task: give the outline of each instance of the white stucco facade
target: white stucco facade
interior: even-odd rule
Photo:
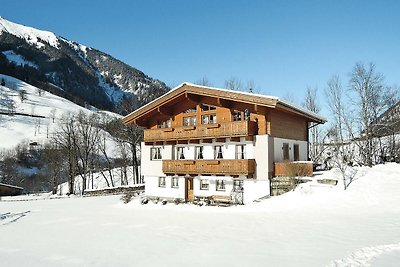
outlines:
[[[185,160],[196,160],[196,147],[202,146],[203,160],[215,160],[216,146],[222,146],[223,159],[238,159],[238,146],[244,146],[244,159],[254,159],[256,164],[255,169],[255,174],[251,177],[239,176],[239,177],[211,175],[202,175],[190,176],[193,181],[193,195],[196,197],[209,197],[214,195],[227,196],[231,195],[233,190],[239,183],[243,189],[243,196],[244,202],[249,202],[264,196],[270,195],[270,180],[273,170],[273,162],[284,161],[283,148],[283,144],[287,144],[289,151],[289,160],[294,161],[294,145],[297,145],[299,150],[299,160],[307,160],[307,142],[273,137],[266,135],[256,135],[251,142],[242,137],[239,142],[231,142],[229,138],[224,143],[214,141],[205,143],[168,145],[146,145],[142,143],[142,164],[141,169],[145,182],[145,194],[150,197],[154,197],[170,199],[185,199],[187,196],[187,177],[183,176],[173,176],[164,174],[162,170],[162,160],[178,160],[180,156],[177,147],[182,148],[181,152]],[[152,159],[152,151],[155,147],[160,149],[161,158],[156,159]],[[201,188],[201,183],[203,179],[208,184],[208,188]],[[224,188],[218,188],[217,183],[221,183],[223,180]],[[178,184],[173,185],[172,179],[178,180]],[[160,186],[160,179],[166,183]]]

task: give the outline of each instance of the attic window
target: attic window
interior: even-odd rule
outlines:
[[[186,114],[191,113],[195,113],[196,111],[196,106],[192,108],[190,108],[188,109],[183,112],[184,113]]]
[[[216,110],[216,107],[214,106],[209,105],[205,104],[202,104],[201,106],[201,110],[202,112],[207,111]]]

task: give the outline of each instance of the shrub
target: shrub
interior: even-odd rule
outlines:
[[[128,192],[126,193],[123,195],[122,195],[121,199],[125,205],[126,204],[128,203],[132,200],[133,194],[132,192]]]

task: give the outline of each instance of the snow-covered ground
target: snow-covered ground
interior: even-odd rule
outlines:
[[[200,266],[398,266],[400,259],[400,164],[387,164],[368,168],[360,168],[354,181],[345,192],[341,186],[327,186],[314,183],[304,184],[296,190],[286,194],[243,206],[223,207],[201,207],[192,205],[154,204],[140,205],[138,198],[124,205],[118,196],[81,198],[77,197],[31,201],[0,202],[0,257],[2,266]],[[333,170],[319,176],[325,178],[337,178],[338,174]]]

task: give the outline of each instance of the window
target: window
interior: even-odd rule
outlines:
[[[161,121],[163,120],[158,120],[157,123],[157,128],[171,128],[171,119],[167,119],[169,120]]]
[[[189,108],[182,113],[186,113],[185,114],[191,113],[195,113],[197,110],[195,105],[194,107],[190,108]]]
[[[195,149],[195,159],[201,159],[205,158],[203,156],[203,146],[196,146]]]
[[[164,122],[165,124],[164,123],[165,127],[166,128],[171,128],[171,119],[169,119]]]
[[[159,177],[159,187],[165,187],[166,185],[165,177]]]
[[[205,179],[201,179],[200,182],[200,190],[209,190],[209,180]]]
[[[216,180],[216,191],[225,191],[225,181],[223,180]]]
[[[174,188],[179,188],[179,177],[172,177],[171,183],[171,187]]]
[[[201,110],[202,112],[207,111],[216,110],[216,107],[214,106],[209,105],[205,104],[202,104],[201,106]]]
[[[216,116],[216,114],[210,114],[208,115],[202,115],[202,124],[213,124],[217,123]]]
[[[243,180],[234,180],[233,189],[233,191],[238,192],[238,191],[242,191],[243,189]]]
[[[294,150],[294,161],[299,161],[299,146],[298,144],[294,144],[293,148]]]
[[[182,160],[186,159],[185,158],[184,151],[184,147],[177,147],[177,159]]]
[[[242,119],[242,112],[240,111],[235,110],[234,112],[233,110],[232,116],[232,120],[235,121],[241,121]]]
[[[214,149],[214,158],[217,159],[223,159],[223,153],[222,146],[215,146]]]
[[[150,160],[161,160],[162,158],[161,151],[161,147],[152,147],[150,150],[150,156],[151,156]]]
[[[196,116],[193,116],[189,117],[183,117],[183,126],[195,126],[196,124]]]
[[[289,160],[289,144],[287,143],[283,143],[283,148],[282,146],[283,152],[283,160]]]
[[[183,113],[187,114],[190,113],[195,113],[196,111],[196,106],[191,108],[190,108],[184,111]]]
[[[245,153],[245,145],[236,145],[236,159],[244,159],[246,158]]]

